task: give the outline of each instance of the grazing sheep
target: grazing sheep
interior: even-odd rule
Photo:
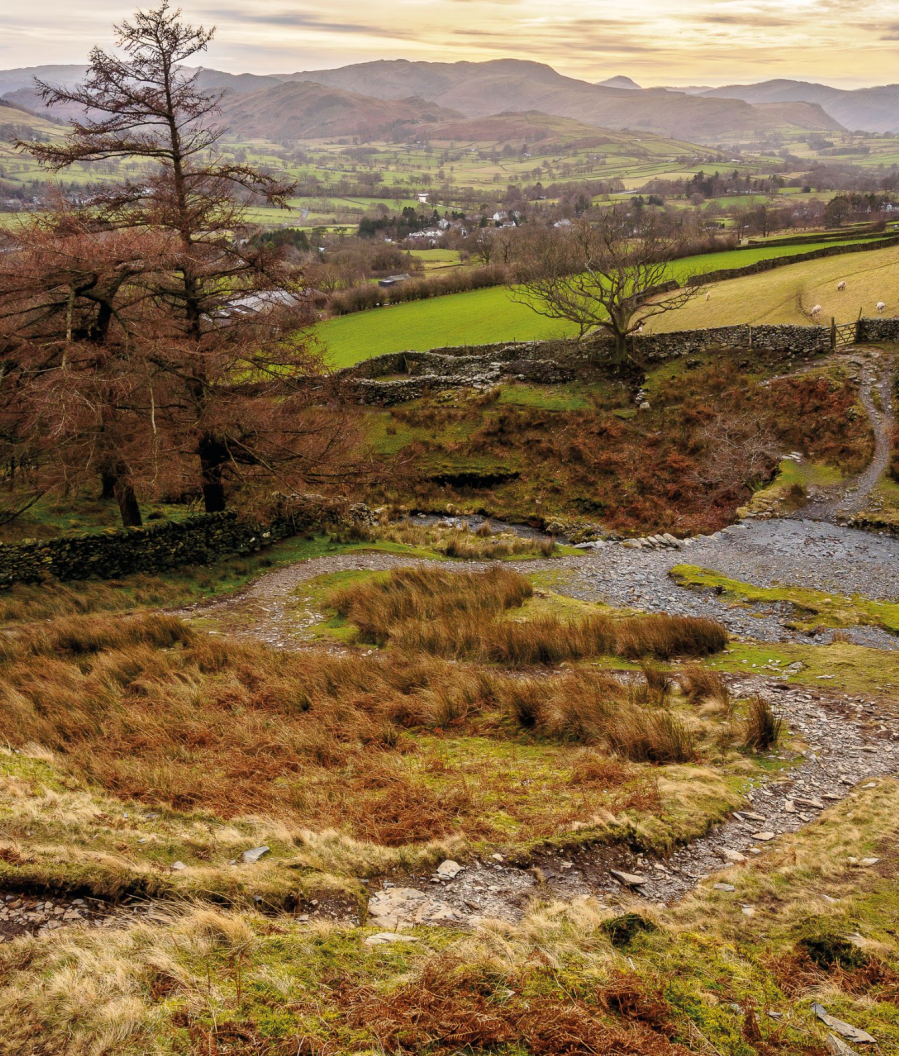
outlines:
[[[712,295],[710,291],[707,291],[705,298],[706,302],[710,300]]]
[[[886,306],[885,302],[881,301],[877,303],[876,307],[878,314],[882,314],[885,310]]]
[[[822,311],[822,305],[815,305],[812,309],[810,314],[813,319],[817,319],[820,315]]]
[[[847,285],[846,281],[841,281],[837,288],[839,292],[843,292],[847,289]]]

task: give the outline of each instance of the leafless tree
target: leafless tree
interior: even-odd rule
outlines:
[[[350,431],[310,404],[312,390],[302,380],[322,370],[320,358],[300,331],[311,319],[302,279],[267,246],[252,242],[245,218],[246,201],[285,205],[293,186],[247,165],[230,163],[216,149],[224,130],[214,123],[219,98],[198,89],[197,74],[183,65],[205,50],[215,31],[190,26],[165,1],[115,28],[118,50],[113,55],[95,47],[84,83],[73,89],[40,84],[45,101],[79,105],[85,112],[66,141],[18,144],[54,172],[75,164],[117,158],[141,159],[146,167],[140,178],[106,189],[89,204],[94,223],[111,231],[152,232],[165,242],[160,251],[120,287],[142,291],[132,313],[118,313],[118,341],[138,360],[154,402],[139,412],[168,446],[170,462],[156,467],[176,477],[189,457],[195,459],[207,512],[225,509],[226,482],[266,472],[284,484],[313,472],[318,480],[338,455],[345,453]]]
[[[671,262],[684,254],[682,239],[667,233],[656,218],[647,215],[638,226],[633,217],[621,211],[609,210],[597,221],[580,220],[571,226],[540,232],[523,245],[512,298],[543,316],[573,323],[580,339],[597,330],[606,331],[614,340],[614,362],[621,364],[630,357],[629,338],[649,320],[682,307],[695,295],[695,287],[671,281]]]

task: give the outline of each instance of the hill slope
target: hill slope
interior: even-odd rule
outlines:
[[[618,128],[636,128],[678,138],[706,141],[773,128],[779,121],[741,100],[695,96],[658,89],[626,89],[601,86],[564,76],[542,63],[507,59],[486,62],[431,63],[402,60],[383,60],[331,70],[322,70],[290,75],[287,79],[304,80],[387,99],[401,99],[416,95],[460,111],[467,117],[483,117],[505,110],[538,110],[556,116],[573,118],[590,125]]]
[[[894,132],[899,130],[899,84],[848,91],[820,84],[784,79],[776,79],[755,84],[726,86],[704,92],[702,98],[739,99],[755,105],[771,103],[804,102],[819,104],[827,114],[846,128],[877,132]]]
[[[295,81],[243,95],[227,94],[222,104],[222,118],[233,134],[248,139],[319,138],[335,136],[382,136],[403,126],[410,128],[419,124],[452,121],[462,115],[419,98],[396,100],[378,99],[305,81]]]

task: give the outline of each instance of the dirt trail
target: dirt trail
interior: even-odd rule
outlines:
[[[890,463],[896,419],[893,392],[895,364],[892,358],[872,350],[863,359],[860,398],[873,428],[876,443],[874,456],[868,467],[852,481],[840,485],[833,491],[814,498],[796,515],[803,519],[843,523],[866,508],[873,491]]]

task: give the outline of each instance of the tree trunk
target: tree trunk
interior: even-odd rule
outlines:
[[[212,437],[202,437],[198,449],[201,465],[204,508],[207,513],[221,512],[226,509],[225,492],[223,478],[223,470],[229,460],[227,448],[219,441]]]
[[[100,473],[101,483],[101,489],[100,500],[111,500],[116,497],[115,490],[116,476],[111,470],[105,470]]]
[[[143,522],[133,485],[126,480],[118,479],[114,487],[115,497],[120,509],[123,527],[141,527]]]

